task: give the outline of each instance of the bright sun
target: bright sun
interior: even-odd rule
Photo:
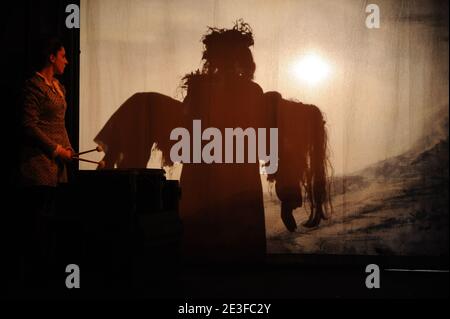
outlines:
[[[329,75],[330,71],[330,67],[321,57],[316,54],[308,54],[299,59],[293,68],[294,73],[297,78],[311,85],[316,85],[323,80]]]

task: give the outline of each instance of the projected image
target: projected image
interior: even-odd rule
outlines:
[[[191,256],[204,259],[212,256],[227,259],[263,258],[265,253],[394,255],[448,255],[448,18],[439,2],[378,0],[375,11],[366,1],[150,1],[90,0],[81,2],[80,123],[80,149],[94,149],[100,145],[102,152],[88,154],[91,161],[102,163],[106,169],[165,168],[167,178],[181,180],[180,216],[185,226],[183,249]],[[82,170],[97,169],[92,163],[79,163]]]

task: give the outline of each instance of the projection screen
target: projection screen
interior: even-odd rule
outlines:
[[[317,228],[299,228],[294,232],[287,232],[280,217],[280,202],[273,185],[261,174],[268,251],[272,253],[377,255],[441,255],[448,251],[448,19],[446,2],[378,0],[375,7],[365,0],[238,0],[182,0],[178,1],[154,0],[81,0],[80,119],[79,137],[80,151],[95,148],[99,142],[96,137],[123,103],[137,93],[155,92],[182,102],[186,95],[181,83],[184,76],[202,67],[203,37],[209,27],[232,28],[237,19],[243,19],[253,30],[254,44],[251,48],[256,66],[254,80],[264,92],[277,91],[286,99],[316,105],[324,115],[329,142],[329,158],[332,168],[331,196],[333,208],[332,215]],[[161,153],[153,148],[150,159],[144,167],[153,168],[161,167]],[[182,174],[182,165],[165,167],[168,178],[179,179]],[[299,225],[308,218],[304,208],[299,208],[293,213]],[[104,154],[90,154],[89,159],[100,161]],[[81,163],[80,170],[96,169],[92,165]],[[117,134],[127,134],[119,128]]]

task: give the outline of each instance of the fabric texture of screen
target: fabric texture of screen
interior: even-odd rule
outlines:
[[[88,155],[92,161],[104,160],[107,168],[164,168],[169,179],[179,179],[182,187],[181,217],[201,236],[190,236],[185,245],[202,246],[202,253],[220,246],[226,255],[226,242],[241,242],[252,251],[265,250],[274,253],[368,255],[448,255],[448,12],[448,3],[436,1],[292,0],[285,1],[255,0],[159,0],[81,0],[80,116],[80,150],[87,150],[102,146],[103,152]],[[254,128],[256,144],[264,131],[266,142],[244,152],[245,157],[259,156],[254,163],[226,164],[227,148],[210,154],[215,163],[205,164],[208,152],[195,149],[195,126],[204,134],[210,133],[226,145],[226,128]],[[172,147],[181,139],[170,135],[178,127],[189,131],[191,163],[181,164],[171,158]],[[277,162],[277,172],[269,172],[262,156],[271,156],[270,164]],[[278,128],[277,154],[273,153],[275,145],[269,128]],[[239,55],[239,65],[220,59]],[[204,244],[204,238],[218,238],[213,247]],[[80,163],[80,170],[96,169],[89,163]],[[295,201],[290,193],[293,184],[300,195]],[[238,75],[234,81],[228,81],[230,68]],[[265,154],[257,154],[262,144],[266,145]],[[235,33],[239,44],[232,44]],[[194,164],[196,153],[201,164]],[[198,145],[205,147],[205,139]]]

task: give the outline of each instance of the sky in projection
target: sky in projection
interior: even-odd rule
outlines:
[[[103,126],[124,101],[137,92],[157,92],[182,100],[181,79],[184,75],[201,67],[202,37],[208,26],[229,27],[240,17],[250,24],[254,32],[255,44],[252,49],[257,67],[254,80],[266,91],[279,91],[283,97],[317,105],[325,114],[330,141],[331,161],[336,174],[349,174],[376,162],[407,151],[426,133],[433,117],[448,106],[448,30],[444,19],[449,19],[438,1],[417,1],[297,0],[290,1],[246,0],[151,1],[147,0],[81,0],[80,150],[95,148],[94,138]],[[367,29],[366,24],[366,5],[376,2],[381,10],[381,24],[379,29]],[[81,168],[93,168],[82,164]]]

